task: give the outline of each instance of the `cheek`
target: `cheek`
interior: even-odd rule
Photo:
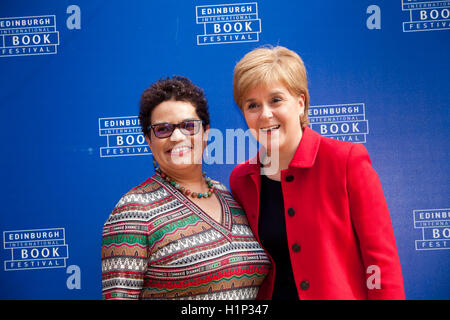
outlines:
[[[203,138],[203,134],[199,133],[199,134],[190,137],[190,141],[191,145],[195,150],[199,151],[203,150],[206,145]]]
[[[151,141],[154,142],[151,145],[151,149],[153,154],[157,154],[157,155],[162,153],[163,148],[162,148],[161,144],[155,141]]]
[[[259,131],[258,122],[258,118],[253,116],[251,116],[245,118],[248,128],[251,134],[255,139],[259,141]]]
[[[300,115],[300,108],[298,107],[293,107],[291,106],[290,108],[286,108],[278,110],[277,116],[278,120],[283,123],[290,126],[295,125],[298,121],[299,123]]]
[[[256,115],[250,114],[244,114],[244,117],[249,128],[251,129],[256,128],[257,122],[257,117],[254,116]]]

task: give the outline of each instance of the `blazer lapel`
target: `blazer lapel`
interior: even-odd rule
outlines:
[[[313,166],[315,162],[319,149],[321,137],[319,134],[308,127],[304,127],[303,135],[295,153],[289,165],[291,167],[309,168]]]

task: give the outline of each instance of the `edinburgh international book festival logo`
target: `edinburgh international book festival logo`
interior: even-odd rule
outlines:
[[[56,29],[56,19],[55,15],[46,15],[42,16],[13,17],[5,18],[0,18],[0,57],[9,57],[18,56],[37,55],[56,54],[59,43],[59,33]]]
[[[409,21],[403,22],[403,32],[433,31],[442,30],[450,30],[450,0],[402,0],[402,10],[409,13]]]
[[[310,121],[310,128],[324,136],[343,141],[362,143],[366,143],[366,136],[369,132],[369,128],[368,121],[365,116],[365,103],[358,103],[354,104],[323,105],[317,106],[310,106],[308,113],[308,117]]]
[[[415,240],[415,250],[435,250],[450,249],[450,208],[446,208],[442,209],[429,209],[413,210],[414,226],[415,229],[421,229],[422,239]]]
[[[139,118],[136,116],[126,116],[122,117],[115,117],[99,118],[99,136],[106,137],[106,146],[100,147],[100,157],[112,157],[127,156],[150,155],[151,151],[147,144],[141,129]]]
[[[65,239],[65,228],[49,228],[47,229],[19,230],[3,232],[3,246],[5,250],[11,250],[11,259],[4,261],[4,271],[12,271],[38,269],[62,268],[66,267],[66,261],[68,258],[68,246]]]
[[[258,15],[258,5],[255,1],[250,3],[223,4],[213,5],[206,5],[196,6],[196,24],[203,25],[203,34],[197,35],[197,45],[205,45],[248,42],[258,42],[261,31],[261,20]]]

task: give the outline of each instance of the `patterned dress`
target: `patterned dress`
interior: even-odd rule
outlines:
[[[216,299],[227,300],[256,299],[259,287],[270,270],[270,259],[253,236],[244,212],[225,187],[219,183],[213,183],[222,209],[222,225],[212,219],[194,203],[158,175],[156,174],[130,191],[122,197],[105,223],[103,230],[102,253],[102,282],[104,299]]]

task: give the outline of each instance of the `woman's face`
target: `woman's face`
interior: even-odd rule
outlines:
[[[197,133],[193,135],[186,135],[180,131],[180,128],[175,128],[170,137],[164,138],[159,138],[155,136],[153,129],[150,129],[149,136],[151,137],[146,137],[147,142],[152,152],[162,171],[170,175],[170,173],[177,173],[177,171],[191,168],[197,164],[202,164],[202,156],[204,148],[203,141],[204,131],[202,125],[198,124],[201,126]],[[186,120],[200,120],[193,105],[189,102],[181,101],[167,100],[156,106],[151,115],[151,125],[165,123],[178,124]]]
[[[244,102],[242,107],[244,116],[249,127],[257,140],[265,147],[269,154],[277,147],[280,154],[295,152],[301,139],[302,133],[300,118],[304,111],[304,94],[299,97],[291,95],[285,86],[279,83],[258,86],[249,91],[244,97]]]

